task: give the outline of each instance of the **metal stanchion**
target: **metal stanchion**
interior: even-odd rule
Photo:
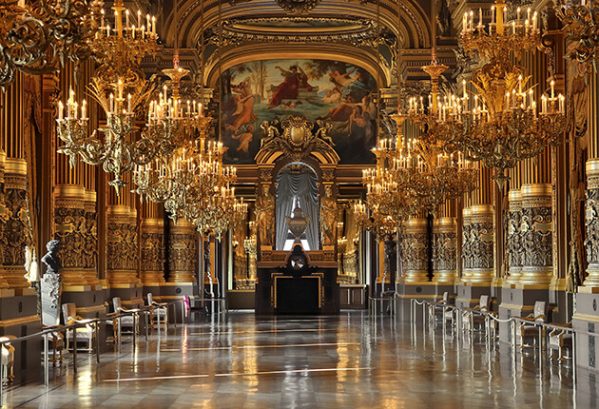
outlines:
[[[44,333],[43,337],[44,343],[43,341],[44,351],[44,383],[47,387],[49,384],[49,369],[48,348],[48,334]]]
[[[95,324],[95,339],[96,343],[95,347],[96,351],[96,362],[100,364],[100,352],[101,354],[100,347],[100,322],[98,319]]]

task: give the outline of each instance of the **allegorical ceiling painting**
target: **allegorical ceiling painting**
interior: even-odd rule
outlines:
[[[369,149],[374,145],[376,134],[376,108],[373,102],[373,95],[377,89],[376,81],[368,71],[347,63],[324,60],[296,60],[286,59],[249,62],[232,67],[222,74],[223,105],[222,110],[222,139],[227,149],[224,160],[229,163],[246,164],[254,163],[254,157],[260,148],[261,139],[264,135],[265,123],[280,123],[290,115],[302,115],[312,121],[328,121],[333,125],[330,134],[343,164],[370,163],[374,159]]]

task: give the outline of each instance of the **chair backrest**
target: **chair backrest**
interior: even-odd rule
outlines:
[[[444,292],[442,298],[442,300],[443,304],[447,304],[449,300],[449,297],[448,292]]]
[[[481,311],[488,311],[489,309],[489,302],[490,304],[489,296],[487,295],[481,295],[479,301],[479,307]]]
[[[122,306],[121,298],[119,297],[113,297],[113,307],[115,312],[119,312]]]
[[[69,320],[76,317],[76,304],[72,303],[66,303],[62,305],[62,309],[63,319],[65,324],[68,324]]]
[[[153,296],[151,292],[147,294],[147,297],[148,305],[150,305],[150,307],[153,303]]]
[[[536,301],[533,308],[533,317],[537,322],[541,323],[545,321],[546,303],[545,301]]]

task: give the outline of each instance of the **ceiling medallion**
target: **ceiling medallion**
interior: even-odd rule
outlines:
[[[308,12],[315,8],[319,1],[320,0],[277,0],[277,4],[282,8],[288,12],[296,14],[303,14]]]

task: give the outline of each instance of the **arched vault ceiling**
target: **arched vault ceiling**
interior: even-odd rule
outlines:
[[[379,6],[375,1],[345,0],[323,0],[306,16],[315,17],[341,17],[349,19],[379,21],[381,25],[387,28],[393,33],[400,38],[402,49],[421,49],[430,47],[430,29],[429,6],[428,2],[418,2],[414,0],[400,0],[400,23],[397,16],[397,2],[390,0],[380,0]],[[263,17],[290,16],[273,0],[221,0],[220,8],[217,0],[181,0],[179,4],[179,13],[178,22],[174,22],[174,11],[169,12],[166,20],[164,37],[168,46],[173,46],[175,39],[175,29],[179,34],[179,47],[184,48],[193,48],[197,47],[201,37],[202,31],[217,25],[219,20],[219,8],[222,21],[237,19]],[[204,9],[203,18],[201,16],[202,7]],[[424,4],[425,10],[420,3]]]

